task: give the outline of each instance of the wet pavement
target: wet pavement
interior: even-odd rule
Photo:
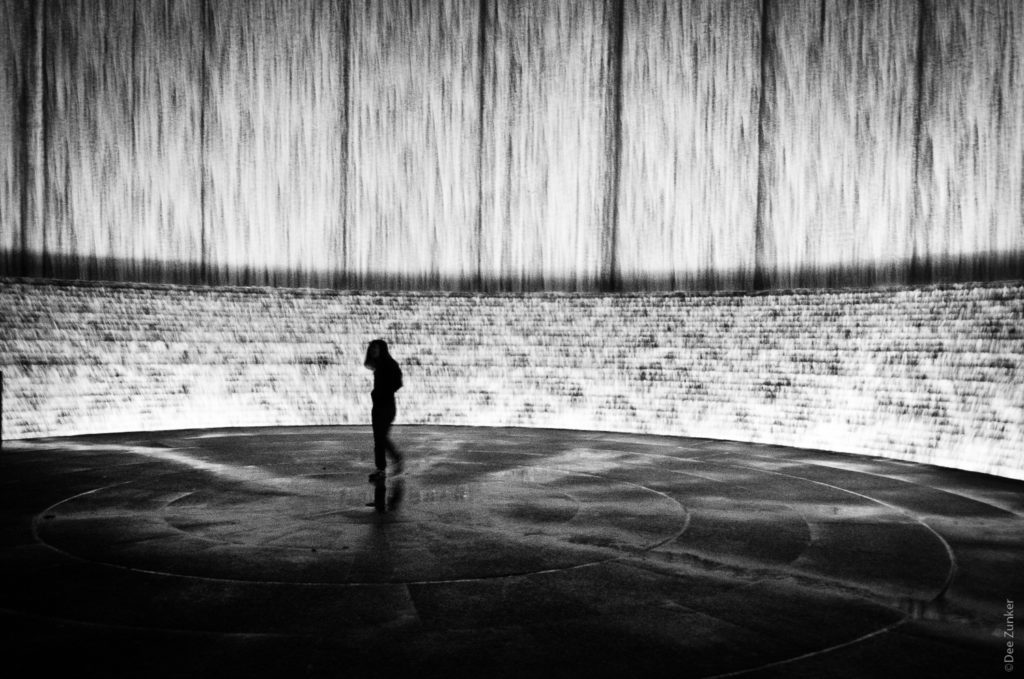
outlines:
[[[1008,600],[1024,601],[1024,482],[891,460],[712,440],[553,430],[399,426],[392,432],[407,461],[403,473],[376,484],[367,482],[372,463],[370,427],[257,428],[124,434],[5,442],[1,458],[4,655],[42,677],[70,666],[76,676],[133,677],[469,677],[716,677],[1004,676]]]

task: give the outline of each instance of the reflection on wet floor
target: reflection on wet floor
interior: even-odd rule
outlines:
[[[395,512],[399,510],[404,496],[404,481],[402,478],[391,480],[384,478],[377,478],[372,482],[374,489],[374,500],[367,506],[373,506],[378,513],[382,514],[386,512]]]
[[[1024,585],[1024,495],[1021,482],[862,458],[732,443],[725,446],[658,436],[630,451],[626,437],[587,432],[525,430],[494,436],[485,429],[402,427],[394,431],[408,458],[403,474],[367,483],[372,454],[369,450],[369,430],[338,428],[214,432],[187,436],[164,433],[21,442],[0,460],[11,517],[2,556],[19,586],[0,602],[22,629],[15,641],[27,648],[82,649],[54,626],[84,625],[110,643],[123,637],[189,675],[160,648],[189,643],[153,630],[192,629],[224,642],[204,659],[227,673],[240,652],[258,652],[238,635],[286,634],[314,649],[318,659],[343,653],[354,670],[369,670],[373,658],[387,658],[385,670],[413,671],[428,656],[449,676],[466,676],[465,655],[474,656],[473,671],[525,675],[571,652],[574,670],[590,676],[627,676],[632,653],[664,659],[665,676],[677,676],[683,666],[708,676],[760,667],[813,667],[819,654],[842,655],[845,667],[875,671],[882,657],[895,674],[924,666],[932,676],[974,676],[990,654],[990,608]],[[925,651],[885,652],[892,645]]]

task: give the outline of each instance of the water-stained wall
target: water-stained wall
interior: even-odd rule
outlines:
[[[465,0],[4,0],[0,13],[0,275],[293,286],[446,289],[738,289],[1024,278],[1024,5],[1015,0]]]

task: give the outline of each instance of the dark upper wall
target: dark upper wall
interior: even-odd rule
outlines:
[[[924,0],[893,3],[844,0],[693,2],[670,0],[253,1],[187,0],[8,0],[0,4],[0,107],[0,275],[337,287],[612,289],[739,289],[1024,277],[1024,5],[1014,0]]]

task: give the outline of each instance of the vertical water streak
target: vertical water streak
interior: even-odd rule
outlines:
[[[941,279],[976,280],[1024,276],[1024,8],[1018,0],[926,0],[888,3],[875,0],[553,0],[362,0],[221,2],[217,0],[6,0],[0,7],[0,96],[0,271],[104,279],[438,288],[485,287],[493,279],[506,288],[594,289],[619,276],[626,288],[729,288],[846,285]]]
[[[917,13],[915,4],[828,0],[823,5],[782,3],[772,25],[775,36],[772,68],[775,86],[766,112],[771,118],[772,139],[766,200],[766,261],[776,287],[870,284],[899,280],[912,249],[909,233],[914,207],[914,90],[917,44]]]
[[[133,180],[132,214],[127,216],[137,233],[137,255],[145,269],[141,274],[141,279],[171,282],[198,282],[201,278],[202,254],[202,105],[202,59],[203,43],[202,24],[203,0],[136,0],[133,48]]]
[[[723,3],[701,0],[652,2],[632,0],[626,3],[623,76],[622,175],[619,209],[620,236],[616,254],[625,286],[635,288],[663,288],[742,287],[752,274],[754,246],[752,223],[756,208],[759,56],[758,51],[758,1]]]
[[[611,13],[610,2],[528,0],[523,2],[493,2],[488,11],[494,16],[491,54],[484,74],[487,84],[485,156],[484,270],[513,289],[536,287],[593,290],[603,277],[601,238],[608,189],[607,124],[608,63]]]
[[[320,279],[338,263],[337,240],[332,234],[337,230],[342,176],[337,159],[342,156],[344,104],[338,84],[342,57],[338,30],[339,2],[263,0],[245,3],[211,3],[205,154],[207,189],[204,203],[208,256],[215,281],[250,284],[301,285]]]
[[[23,275],[46,275],[47,254],[45,250],[46,215],[48,210],[46,188],[47,167],[46,158],[47,127],[45,73],[46,16],[44,3],[37,2],[32,5],[31,32],[31,53],[27,60],[29,70],[26,83],[28,90],[27,112],[26,168],[24,206],[22,221],[23,236],[22,271]]]
[[[493,30],[488,10],[489,0],[479,0],[478,57],[477,67],[479,71],[478,80],[478,107],[477,172],[478,194],[476,236],[474,246],[476,261],[476,272],[474,290],[484,290],[483,264],[484,260],[483,232],[484,226],[484,198],[485,192],[484,169],[486,161],[485,124],[487,80],[485,76],[488,71],[488,36]]]
[[[350,269],[349,250],[349,237],[350,225],[348,217],[348,188],[351,172],[349,152],[351,134],[350,111],[351,13],[351,6],[349,2],[342,2],[338,5],[336,30],[339,37],[339,46],[341,61],[337,86],[341,94],[339,117],[341,139],[337,164],[339,177],[338,188],[337,224],[331,235],[330,243],[331,259],[331,285],[336,288],[351,288],[354,284],[354,278]]]
[[[922,158],[928,150],[922,134],[924,113],[929,106],[925,99],[925,69],[929,61],[929,38],[934,32],[933,24],[934,16],[932,0],[918,0],[917,40],[915,60],[915,101],[913,131],[914,148],[913,153],[914,210],[911,223],[907,226],[911,243],[907,279],[910,283],[918,283],[925,279],[922,261],[924,236],[926,227],[925,210],[925,201],[920,192],[922,169],[930,165],[930,160]]]
[[[627,4],[624,125],[624,180],[622,194],[620,259],[624,277],[639,288],[742,288],[751,277],[754,259],[753,223],[757,198],[759,58],[759,5],[758,1],[723,3],[694,0],[686,2],[645,2],[634,0]]]
[[[975,0],[954,2],[945,0],[933,2],[934,18],[926,27],[927,61],[923,70],[921,135],[918,186],[921,204],[918,248],[932,265],[927,275],[938,280],[1013,277],[1024,275],[1024,152],[1024,28],[1024,7],[1015,0]],[[983,263],[995,261],[996,271],[982,270]]]
[[[19,0],[0,4],[0,98],[0,194],[0,275],[9,275],[22,272],[22,256],[26,251],[27,236],[25,232],[30,223],[29,204],[30,187],[29,174],[29,152],[34,43],[34,14],[29,0]]]
[[[200,92],[198,140],[200,159],[200,199],[199,203],[200,213],[200,250],[199,254],[200,262],[197,283],[205,285],[211,283],[210,254],[208,246],[207,201],[209,183],[207,157],[207,133],[206,114],[210,98],[209,91],[209,72],[208,62],[212,48],[212,28],[213,24],[210,14],[209,0],[201,0],[201,36],[202,42],[200,68]]]
[[[609,49],[606,68],[609,73],[608,82],[609,87],[606,120],[607,163],[605,185],[605,203],[601,239],[602,254],[601,259],[602,289],[610,292],[619,290],[622,285],[618,264],[619,208],[622,170],[623,102],[623,84],[625,24],[625,0],[613,0],[608,23],[609,37]]]
[[[772,12],[774,7],[772,0],[761,0],[759,11],[759,33],[758,44],[759,62],[758,101],[757,118],[758,122],[757,139],[758,158],[757,163],[757,178],[754,223],[754,266],[752,286],[756,290],[765,290],[768,286],[768,279],[765,240],[767,212],[766,190],[768,183],[769,161],[772,155],[771,144],[772,134],[768,126],[770,122],[767,107],[769,101],[774,100],[775,92],[774,71],[769,67],[774,61],[774,46],[775,36],[773,30]]]
[[[474,249],[478,218],[479,63],[478,58],[479,3],[472,0],[435,0],[413,3],[391,0],[384,2],[357,2],[352,5],[351,117],[350,162],[354,170],[349,179],[348,225],[351,230],[349,264],[371,285],[412,285],[447,288],[470,285],[476,274]]]
[[[52,274],[59,276],[133,280],[137,273],[132,263],[140,257],[138,233],[132,218],[132,187],[136,168],[131,154],[132,126],[131,97],[131,35],[132,3],[128,0],[72,0],[62,3],[46,3],[45,25],[46,34],[44,75],[46,216],[43,228],[46,257],[53,262]]]

